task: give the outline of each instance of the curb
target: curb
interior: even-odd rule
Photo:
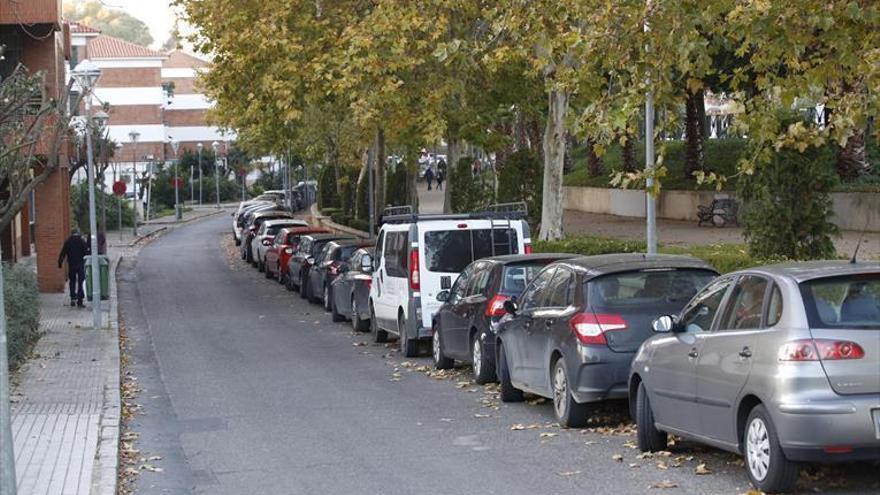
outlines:
[[[99,436],[92,485],[90,493],[94,495],[115,495],[117,491],[119,456],[118,457],[121,414],[121,401],[120,390],[121,370],[119,340],[118,296],[116,274],[119,265],[124,257],[120,257],[110,268],[109,280],[110,284],[110,305],[107,330],[112,333],[110,347],[104,354],[105,366],[104,393],[101,417],[99,424]]]
[[[365,239],[369,239],[370,237],[369,233],[333,222],[328,216],[321,215],[316,206],[313,204],[310,212],[313,222],[319,226],[330,228],[330,229],[349,234]]]

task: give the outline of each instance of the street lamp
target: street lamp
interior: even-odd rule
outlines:
[[[198,176],[199,180],[199,205],[201,205],[203,196],[202,181],[202,173],[201,162],[203,146],[203,143],[199,142],[197,145],[198,153],[198,166],[199,172]]]
[[[175,218],[180,221],[182,217],[182,211],[179,202],[179,195],[178,158],[178,154],[180,143],[169,136],[171,146],[174,153],[174,179],[175,201]]]
[[[132,184],[133,198],[132,202],[133,206],[133,234],[136,238],[138,234],[137,225],[138,221],[137,198],[137,189],[136,166],[136,153],[137,145],[140,135],[140,133],[136,131],[132,131],[128,134],[132,145],[132,154],[133,158],[132,167]]]
[[[107,126],[110,117],[105,111],[100,110],[92,117],[96,125],[96,128],[101,138],[106,138],[108,131]],[[103,172],[100,179],[102,195],[101,196],[101,208],[102,218],[100,230],[105,233],[107,229],[106,214],[106,181]],[[106,139],[103,142],[99,140],[99,156],[106,161],[107,152],[106,147]]]
[[[220,144],[217,140],[212,143],[212,147],[215,155],[215,177],[216,199],[216,208],[220,209],[220,197],[219,174],[219,160],[220,162],[219,153]]]

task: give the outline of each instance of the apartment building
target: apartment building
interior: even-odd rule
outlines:
[[[207,115],[212,104],[198,88],[197,77],[201,72],[209,70],[208,62],[178,50],[168,54],[162,69],[162,83],[169,95],[169,102],[165,109],[165,120],[167,136],[179,142],[181,151],[185,149],[195,150],[200,142],[207,148],[215,141],[222,143],[231,136],[224,136],[217,127],[207,125]]]
[[[0,244],[4,260],[13,261],[35,254],[40,290],[46,292],[63,291],[66,273],[57,267],[57,256],[70,231],[69,186],[69,149],[65,144],[60,151],[52,149],[48,142],[40,142],[37,147],[37,154],[47,162],[50,154],[57,153],[59,166],[30,196],[29,200],[13,221],[0,235]],[[67,77],[65,67],[70,55],[69,29],[62,21],[61,0],[0,0],[0,44],[5,45],[4,58],[0,62],[0,78],[6,77],[21,64],[32,74],[41,73],[45,76],[42,94],[36,96],[44,101],[61,98],[66,90]],[[44,125],[51,126],[57,122],[49,121]]]

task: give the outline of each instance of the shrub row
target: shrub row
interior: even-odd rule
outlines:
[[[40,336],[39,323],[39,295],[35,273],[27,267],[19,264],[11,265],[4,263],[3,267],[5,304],[7,323],[8,348],[10,368],[14,369],[21,365]]]

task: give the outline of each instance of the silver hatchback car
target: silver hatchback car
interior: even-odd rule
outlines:
[[[710,283],[687,304],[679,316],[664,316],[653,322],[656,335],[644,342],[632,363],[629,383],[631,411],[638,424],[638,446],[643,451],[665,450],[668,432],[745,455],[747,472],[754,486],[765,493],[790,490],[798,478],[798,462],[831,462],[880,459],[880,263],[812,262],[767,266],[728,274]]]

